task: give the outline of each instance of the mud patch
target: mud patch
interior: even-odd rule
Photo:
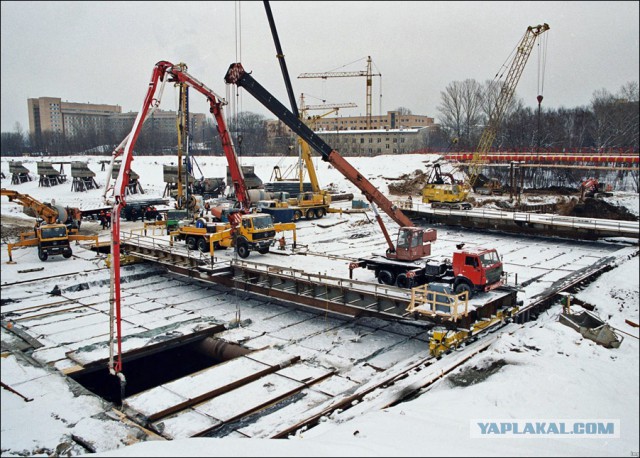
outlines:
[[[638,221],[638,217],[630,212],[627,208],[613,205],[604,200],[596,198],[588,198],[581,202],[576,204],[568,215],[578,217],[594,218],[629,221]]]
[[[385,180],[396,181],[388,185],[389,193],[392,195],[421,195],[423,189],[427,183],[428,179],[428,175],[423,171],[417,168],[415,171],[409,174],[404,174],[397,178],[393,178],[385,177]]]
[[[500,359],[488,362],[482,367],[475,365],[471,367],[465,368],[458,372],[449,376],[448,379],[450,384],[456,387],[467,387],[482,382],[500,370],[500,369],[508,364],[505,360]]]

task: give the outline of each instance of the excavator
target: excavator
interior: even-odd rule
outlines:
[[[370,203],[387,243],[386,255],[363,258],[350,264],[350,270],[361,267],[374,271],[376,277],[380,283],[409,288],[433,281],[448,282],[452,283],[457,295],[466,291],[471,295],[474,291],[485,291],[501,286],[503,273],[501,258],[495,249],[477,249],[465,250],[463,246],[454,254],[452,261],[446,259],[430,258],[432,242],[436,240],[437,234],[436,230],[416,227],[406,215],[336,151],[311,130],[300,118],[290,111],[253,78],[251,74],[245,71],[241,63],[235,63],[230,65],[224,79],[227,84],[233,84],[246,90],[286,125],[319,153],[324,161],[329,163],[361,191]],[[400,226],[395,246],[376,207],[379,207]]]
[[[436,176],[426,184],[422,191],[422,202],[431,204],[433,208],[471,209],[472,205],[466,201],[471,189],[480,194],[496,194],[501,193],[502,187],[498,180],[489,179],[482,186],[478,186],[480,171],[484,156],[488,153],[496,136],[505,111],[512,99],[518,82],[530,55],[536,40],[540,35],[549,29],[549,25],[545,23],[537,26],[529,26],[516,48],[516,55],[512,61],[504,83],[501,87],[493,109],[489,116],[489,120],[483,132],[477,148],[472,157],[466,182],[461,186],[458,182],[441,183],[435,182]],[[539,95],[537,100],[541,102],[543,96]]]
[[[7,244],[10,265],[16,262],[12,260],[12,250],[17,247],[38,246],[38,258],[44,262],[51,256],[62,255],[66,260],[72,256],[70,241],[91,240],[97,245],[98,241],[98,236],[86,236],[78,234],[81,217],[81,212],[78,208],[64,207],[59,205],[42,203],[29,195],[2,188],[1,195],[8,197],[10,202],[16,202],[33,211],[36,216],[36,222],[33,231],[21,233],[19,242]]]
[[[597,198],[610,197],[613,195],[610,191],[612,186],[600,183],[598,179],[593,177],[590,177],[581,182],[579,187],[580,193],[580,202],[584,202],[585,199],[590,198]]]

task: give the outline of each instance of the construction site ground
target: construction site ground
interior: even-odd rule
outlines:
[[[63,423],[73,424],[70,448],[102,451],[139,440],[184,438],[194,436],[229,437],[284,437],[312,419],[346,407],[359,396],[380,396],[384,386],[410,369],[430,361],[428,328],[419,323],[386,321],[367,318],[355,319],[294,306],[166,272],[163,268],[148,263],[123,266],[123,353],[140,355],[123,366],[128,380],[123,408],[117,408],[119,393],[117,379],[106,370],[109,353],[109,272],[104,263],[105,256],[75,245],[73,262],[55,258],[40,264],[33,248],[14,251],[15,264],[6,264],[6,250],[2,250],[2,342],[6,364],[25,366],[25,373],[17,379],[2,381],[33,397],[48,384],[55,383],[65,395],[56,394],[66,404],[78,405],[82,418],[60,418]],[[440,228],[433,252],[445,254],[463,239],[473,245],[498,245],[511,280],[523,286],[520,297],[525,304],[579,271],[606,258],[623,260],[637,252],[637,246],[530,237],[526,238],[490,232],[468,232],[453,228]],[[253,252],[248,260],[348,278],[348,258],[381,250],[378,228],[366,214],[330,214],[321,221],[300,221],[297,232],[298,248],[261,255]],[[196,348],[204,335],[223,343],[236,344],[247,352],[226,361],[214,361]],[[85,233],[98,233],[103,241],[110,235],[95,222],[82,223]],[[236,257],[233,250],[216,251],[217,262],[224,263]],[[3,219],[3,238],[21,224]],[[357,280],[374,281],[372,272],[355,270]],[[442,360],[460,364],[467,359],[453,353]],[[123,223],[123,230],[136,231],[143,223]],[[112,424],[108,429],[88,427],[97,421]],[[199,361],[187,366],[187,358]],[[88,374],[92,366],[101,368]]]
[[[105,254],[93,252],[85,245],[73,245],[73,258],[54,257],[42,264],[34,247],[14,250],[15,264],[7,264],[6,243],[22,229],[32,230],[33,220],[8,211],[3,203],[2,226],[2,352],[3,454],[83,454],[89,452],[106,452],[134,442],[204,436],[224,438],[259,438],[309,436],[335,422],[394,405],[463,367],[471,379],[480,354],[491,347],[503,353],[505,335],[511,346],[518,333],[541,326],[534,321],[523,326],[511,323],[437,359],[429,354],[429,325],[409,319],[395,320],[344,317],[318,309],[311,309],[172,273],[153,263],[122,265],[122,350],[125,357],[124,373],[127,380],[123,405],[119,406],[120,388],[116,377],[108,373],[110,276]],[[637,265],[637,240],[580,241],[556,237],[517,236],[491,231],[438,226],[438,239],[432,246],[433,255],[449,256],[457,244],[493,246],[501,253],[510,282],[520,285],[518,297],[525,306],[562,287],[595,265]],[[349,261],[359,256],[384,252],[386,244],[370,210],[365,213],[332,213],[319,220],[300,220],[295,251],[289,233],[285,251],[274,248],[266,255],[252,253],[246,261],[339,278],[349,279]],[[605,316],[614,327],[638,335],[625,321],[638,322],[637,294],[622,288],[610,299],[617,309]],[[111,236],[97,221],[85,220],[80,231],[87,235],[97,233],[103,243]],[[216,263],[223,265],[237,259],[233,250],[216,250]],[[142,222],[122,222],[122,231],[141,237]],[[621,362],[638,350],[632,337],[621,346]],[[376,284],[372,271],[355,269],[354,280]],[[517,350],[533,357],[542,345],[527,341]],[[606,202],[623,208],[629,197],[618,193]],[[366,175],[382,184],[382,168]],[[149,233],[147,237],[167,241],[166,235]],[[350,210],[351,202],[340,202],[335,206]],[[552,201],[558,196],[542,196],[541,201]],[[32,186],[29,193],[47,192]],[[382,215],[388,228],[396,225]],[[74,197],[79,202],[88,197],[83,194]],[[211,358],[212,351],[223,359]]]

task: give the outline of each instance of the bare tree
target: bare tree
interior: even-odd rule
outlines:
[[[401,107],[396,108],[394,111],[398,112],[401,115],[411,115],[412,113],[413,112],[409,109],[405,107],[399,106]]]
[[[615,96],[605,89],[595,91],[592,98],[591,105],[595,120],[594,131],[593,135],[596,149],[619,148],[627,146],[638,147],[638,121],[639,123],[637,92],[632,83],[622,87],[619,95]],[[636,97],[636,101],[631,100]]]
[[[460,139],[462,135],[464,119],[464,110],[462,96],[462,83],[458,81],[454,81],[447,86],[441,94],[441,103],[437,108],[440,115],[442,130],[451,138],[456,138]]]

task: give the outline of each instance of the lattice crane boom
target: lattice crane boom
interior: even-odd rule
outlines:
[[[488,123],[484,130],[472,159],[469,170],[469,187],[473,188],[474,184],[477,179],[484,154],[489,151],[495,139],[506,108],[512,99],[517,85],[530,55],[536,40],[539,36],[550,28],[548,24],[544,23],[536,26],[529,26],[518,45],[516,49],[516,53],[509,68],[505,81],[496,100],[495,106],[490,114]]]

